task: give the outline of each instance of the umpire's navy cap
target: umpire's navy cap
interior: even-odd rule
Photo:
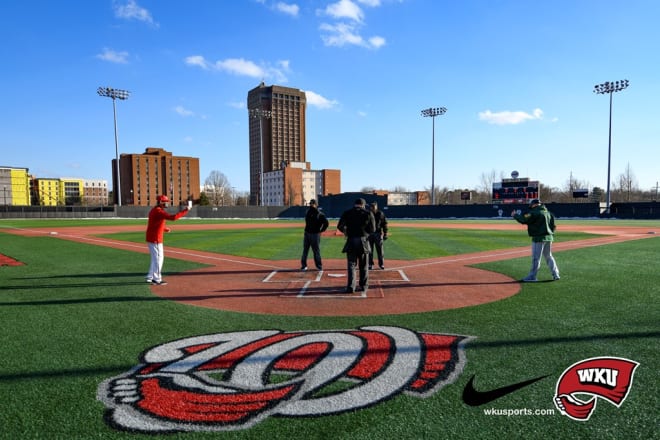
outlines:
[[[357,205],[364,206],[366,203],[365,199],[361,198],[359,198],[355,200],[354,204]]]

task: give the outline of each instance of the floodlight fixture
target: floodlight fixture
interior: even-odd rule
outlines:
[[[118,206],[121,206],[121,186],[120,173],[118,149],[118,141],[117,124],[116,107],[115,103],[116,99],[125,100],[130,96],[130,92],[125,90],[108,87],[99,87],[97,90],[98,95],[102,97],[108,97],[112,99],[113,103],[114,130],[115,140],[115,144],[116,162],[115,166],[116,170],[116,190]]]
[[[435,191],[434,174],[435,157],[434,149],[435,151],[434,143],[435,133],[434,125],[435,117],[441,115],[445,114],[447,110],[445,107],[433,107],[421,111],[421,115],[424,117],[431,117],[433,122],[432,123],[432,174],[431,197],[431,204],[435,206]]]
[[[606,203],[606,214],[610,215],[611,195],[610,189],[611,183],[611,155],[612,111],[612,97],[613,93],[621,91],[625,89],[629,86],[629,81],[626,79],[623,80],[611,81],[595,85],[593,92],[599,94],[609,94],[609,120],[608,143],[608,161],[607,180]]]

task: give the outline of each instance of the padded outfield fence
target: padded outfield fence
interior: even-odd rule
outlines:
[[[489,219],[502,217],[508,218],[512,209],[524,209],[526,205],[512,204],[470,204],[423,206],[399,205],[387,206],[383,196],[362,195],[368,203],[375,201],[390,219]],[[0,218],[146,218],[151,207],[133,206],[14,206],[0,206]],[[603,213],[599,203],[548,203],[548,208],[559,218],[609,218],[632,219],[660,219],[660,203],[654,202],[613,203],[610,208],[610,214]],[[304,218],[307,206],[194,206],[189,217],[216,219],[238,218],[249,219]],[[346,197],[330,196],[319,197],[319,207],[329,218],[339,218],[342,212],[351,206],[355,195]]]

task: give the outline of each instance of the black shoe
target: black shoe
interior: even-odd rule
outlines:
[[[303,271],[307,271],[307,266],[302,266],[300,270]]]
[[[354,293],[354,289],[353,288],[349,286],[350,287],[346,287],[344,291],[346,293]]]
[[[359,286],[354,290],[357,292],[366,292],[366,291],[368,287],[367,285],[363,286]]]
[[[373,265],[369,265],[368,269],[371,270],[373,270]]]
[[[322,271],[322,269],[323,271],[322,266],[318,266],[317,269],[318,271]]]
[[[159,281],[152,280],[152,284],[155,285],[165,285],[169,284],[167,282],[163,280]]]
[[[379,266],[381,270],[384,270],[385,269],[384,265],[381,265]]]

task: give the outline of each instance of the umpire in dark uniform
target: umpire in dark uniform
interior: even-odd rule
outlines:
[[[371,251],[368,258],[369,270],[372,270],[374,265],[374,253],[376,253],[380,269],[384,269],[383,241],[388,239],[388,224],[387,219],[384,213],[378,209],[378,204],[375,202],[370,202],[370,212],[374,215],[375,223],[375,231],[369,235],[369,240]]]
[[[315,265],[318,270],[322,270],[322,260],[320,250],[320,240],[321,234],[329,227],[329,222],[323,213],[318,210],[316,200],[312,199],[309,203],[309,207],[306,213],[305,220],[303,251],[301,257],[301,271],[307,270],[307,260],[309,249],[312,249]]]
[[[368,284],[368,280],[367,259],[370,252],[370,248],[368,239],[369,235],[375,231],[375,220],[373,214],[369,211],[365,209],[365,200],[361,198],[354,201],[354,207],[344,212],[340,218],[337,227],[346,237],[346,242],[342,251],[346,253],[348,277],[346,292],[351,293],[355,291],[366,291]],[[359,271],[359,285],[355,287],[355,270],[357,264]]]

